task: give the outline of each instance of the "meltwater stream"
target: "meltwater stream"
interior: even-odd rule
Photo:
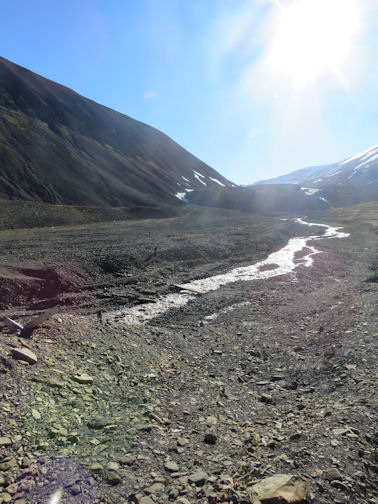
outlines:
[[[314,235],[307,237],[299,237],[290,239],[287,245],[278,251],[271,254],[264,260],[249,266],[237,267],[225,273],[189,282],[181,285],[181,287],[203,294],[216,289],[228,283],[239,281],[248,281],[269,278],[290,273],[299,265],[307,267],[312,266],[314,255],[322,252],[307,244],[308,242],[325,238],[345,238],[350,235],[339,231],[340,227],[334,227],[323,224],[309,223],[297,217],[294,221],[304,225],[322,227],[326,229],[323,235]],[[143,324],[173,308],[177,308],[183,306],[196,297],[189,291],[159,297],[155,302],[139,305],[119,311],[111,312],[106,314],[106,319],[128,324]],[[295,260],[295,254],[304,250],[306,254]]]

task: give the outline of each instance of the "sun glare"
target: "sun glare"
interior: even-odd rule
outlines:
[[[359,31],[359,16],[357,0],[292,0],[284,3],[279,2],[271,40],[267,63],[272,73],[290,80],[294,88],[299,89],[313,83],[328,73],[332,73],[342,79],[342,67],[352,51],[356,36]]]

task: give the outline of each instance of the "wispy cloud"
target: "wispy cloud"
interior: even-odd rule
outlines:
[[[156,98],[158,95],[159,94],[155,91],[149,91],[144,93],[143,98],[146,100]]]

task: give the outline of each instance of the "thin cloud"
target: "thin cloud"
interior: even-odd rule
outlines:
[[[158,95],[159,94],[155,91],[148,91],[150,92],[145,92],[143,96],[143,98],[147,100],[148,99],[152,99],[157,97]]]

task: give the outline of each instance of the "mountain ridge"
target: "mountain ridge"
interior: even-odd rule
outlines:
[[[192,190],[200,190],[207,185],[217,185],[214,179],[225,185],[231,185],[230,181],[194,156],[159,130],[79,95],[74,91],[0,57],[0,198],[41,201],[45,203],[108,206],[149,206],[165,204],[180,205],[180,197],[176,194]],[[198,178],[197,172],[203,179],[202,183]]]
[[[339,162],[322,165],[311,166],[296,170],[287,174],[269,179],[259,181],[252,185],[276,184],[278,183],[285,184],[289,183],[298,184],[319,184],[321,185],[339,183],[345,182],[345,177],[350,180],[358,174],[356,172],[364,170],[371,170],[374,174],[378,169],[378,145],[375,145],[357,154],[344,159]],[[340,176],[335,179],[332,178],[338,175]]]

